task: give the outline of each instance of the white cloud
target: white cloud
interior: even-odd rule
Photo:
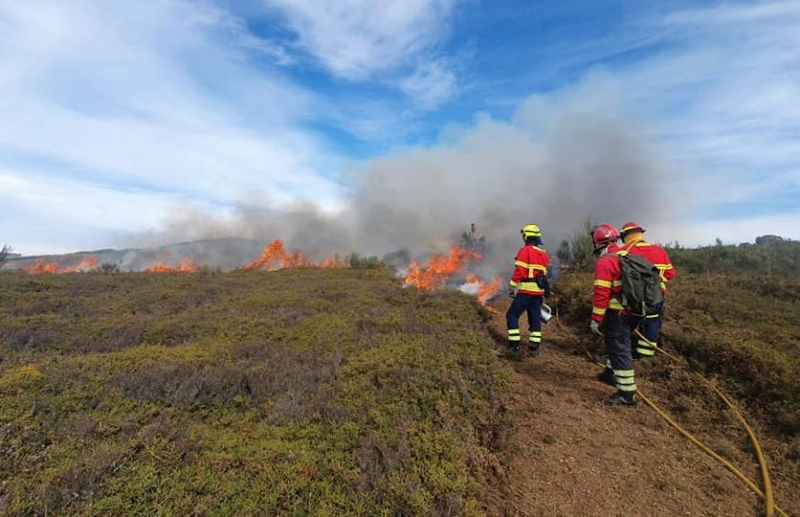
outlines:
[[[436,46],[450,34],[449,23],[455,9],[456,0],[388,0],[377,2],[366,0],[349,0],[325,2],[310,0],[264,0],[265,4],[281,13],[292,31],[297,34],[297,45],[314,57],[335,76],[349,80],[375,80],[392,85],[405,92],[424,109],[434,108],[450,98],[455,91],[455,74],[443,61],[435,57]]]
[[[0,226],[3,241],[14,246],[16,251],[25,254],[68,252],[107,246],[114,239],[126,234],[134,234],[148,230],[158,221],[164,220],[178,204],[189,203],[187,199],[172,194],[133,190],[125,191],[92,183],[58,179],[49,176],[11,170],[0,170],[0,204],[3,208],[3,217]]]
[[[335,176],[339,164],[310,133],[301,130],[299,124],[313,113],[316,97],[285,79],[275,67],[250,65],[252,51],[286,64],[287,58],[279,48],[248,33],[241,21],[209,5],[172,0],[132,4],[110,4],[76,0],[68,3],[44,0],[36,2],[0,2],[0,148],[0,167],[14,168],[18,177],[36,173],[47,185],[70,180],[73,187],[52,192],[70,192],[91,206],[92,196],[114,199],[114,193],[140,205],[138,212],[152,226],[164,211],[149,209],[151,201],[161,206],[152,195],[129,195],[127,186],[165,192],[200,203],[229,204],[252,191],[269,191],[277,202],[302,198],[328,203],[339,196],[341,188],[327,177]],[[31,196],[17,189],[4,192],[6,206],[35,202]],[[79,209],[74,217],[83,218],[86,233],[93,230],[96,218]],[[71,221],[55,214],[48,224]]]
[[[400,81],[401,87],[406,93],[417,101],[422,108],[432,108],[436,107],[451,97],[456,88],[456,79],[454,73],[438,62],[424,62],[415,70],[413,74]]]
[[[666,150],[688,174],[686,180],[662,188],[689,193],[701,201],[704,213],[720,217],[737,205],[742,210],[767,204],[773,199],[787,196],[786,189],[800,172],[800,4],[796,2],[722,3],[714,8],[694,8],[671,12],[636,24],[637,29],[651,35],[651,41],[658,44],[632,59],[619,60],[606,70],[626,92],[629,104],[639,108],[641,117],[648,117],[656,127]],[[677,232],[695,236],[686,239],[702,243],[696,232],[676,225]],[[777,221],[787,222],[793,216],[775,216]],[[705,230],[719,232],[713,220]],[[675,216],[685,218],[693,215],[682,212]],[[766,224],[767,217],[755,219]]]
[[[421,52],[436,44],[446,31],[446,25],[454,7],[454,0],[388,0],[380,2],[365,0],[345,0],[333,2],[320,2],[312,0],[265,0],[266,4],[278,9],[285,14],[290,27],[297,33],[300,46],[320,60],[324,66],[340,77],[351,79],[362,79],[376,72],[392,69],[410,62]]]

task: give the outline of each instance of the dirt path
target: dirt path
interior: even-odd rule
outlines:
[[[608,407],[600,403],[601,398],[614,390],[595,379],[597,368],[577,352],[574,336],[552,324],[544,328],[545,345],[539,358],[526,357],[520,361],[508,360],[512,370],[513,393],[507,405],[516,426],[514,443],[509,454],[506,486],[493,496],[494,503],[489,512],[498,515],[569,515],[636,516],[761,515],[764,507],[735,477],[680,436],[642,402],[637,409]],[[492,320],[493,332],[504,336],[503,306],[498,306],[499,313]],[[653,387],[645,376],[640,376],[636,382],[645,393]]]

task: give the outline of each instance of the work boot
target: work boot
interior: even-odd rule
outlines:
[[[528,350],[531,357],[535,358],[539,356],[539,345],[529,344]]]
[[[513,358],[518,357],[520,349],[519,345],[513,346],[509,345],[507,349],[503,350],[498,350],[495,355],[502,358],[506,357]]]
[[[638,399],[635,392],[629,392],[617,391],[617,392],[604,398],[603,402],[610,405],[637,406]]]
[[[601,373],[597,375],[597,379],[601,382],[605,384],[609,385],[616,388],[616,384],[613,372],[613,369],[605,368]]]

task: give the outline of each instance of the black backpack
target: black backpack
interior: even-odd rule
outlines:
[[[644,316],[656,314],[664,300],[663,292],[661,290],[661,279],[659,270],[653,264],[643,257],[624,252],[618,253],[621,269],[622,291],[622,298],[621,303],[626,311],[635,316]]]

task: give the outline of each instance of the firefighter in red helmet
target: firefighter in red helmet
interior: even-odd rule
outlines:
[[[628,222],[622,226],[621,235],[624,242],[622,246],[613,246],[608,250],[613,253],[626,252],[632,255],[638,255],[646,259],[658,269],[661,280],[661,289],[666,299],[667,284],[676,275],[669,256],[665,249],[660,246],[646,242],[643,235],[645,231],[638,223]],[[647,358],[653,356],[658,342],[664,306],[663,302],[656,313],[647,316],[641,326],[641,332],[645,339],[637,335],[633,337],[634,343],[634,358]]]
[[[549,289],[547,270],[549,259],[547,252],[542,247],[541,231],[537,225],[529,224],[521,229],[524,245],[518,252],[515,258],[513,275],[509,283],[509,293],[513,297],[513,301],[506,314],[508,334],[508,348],[513,352],[518,352],[522,338],[519,326],[519,319],[523,312],[527,312],[529,328],[529,352],[532,357],[537,357],[542,340],[542,325],[541,312],[543,301],[543,297]]]
[[[617,392],[604,398],[604,402],[614,405],[636,406],[637,402],[631,339],[633,331],[639,325],[641,318],[625,312],[621,303],[622,291],[622,274],[620,258],[613,250],[621,235],[616,228],[607,224],[601,224],[592,230],[591,235],[597,259],[595,266],[593,288],[593,305],[590,328],[595,333],[604,336],[608,357],[606,369],[599,377],[617,388]],[[604,332],[599,329],[603,324]]]

